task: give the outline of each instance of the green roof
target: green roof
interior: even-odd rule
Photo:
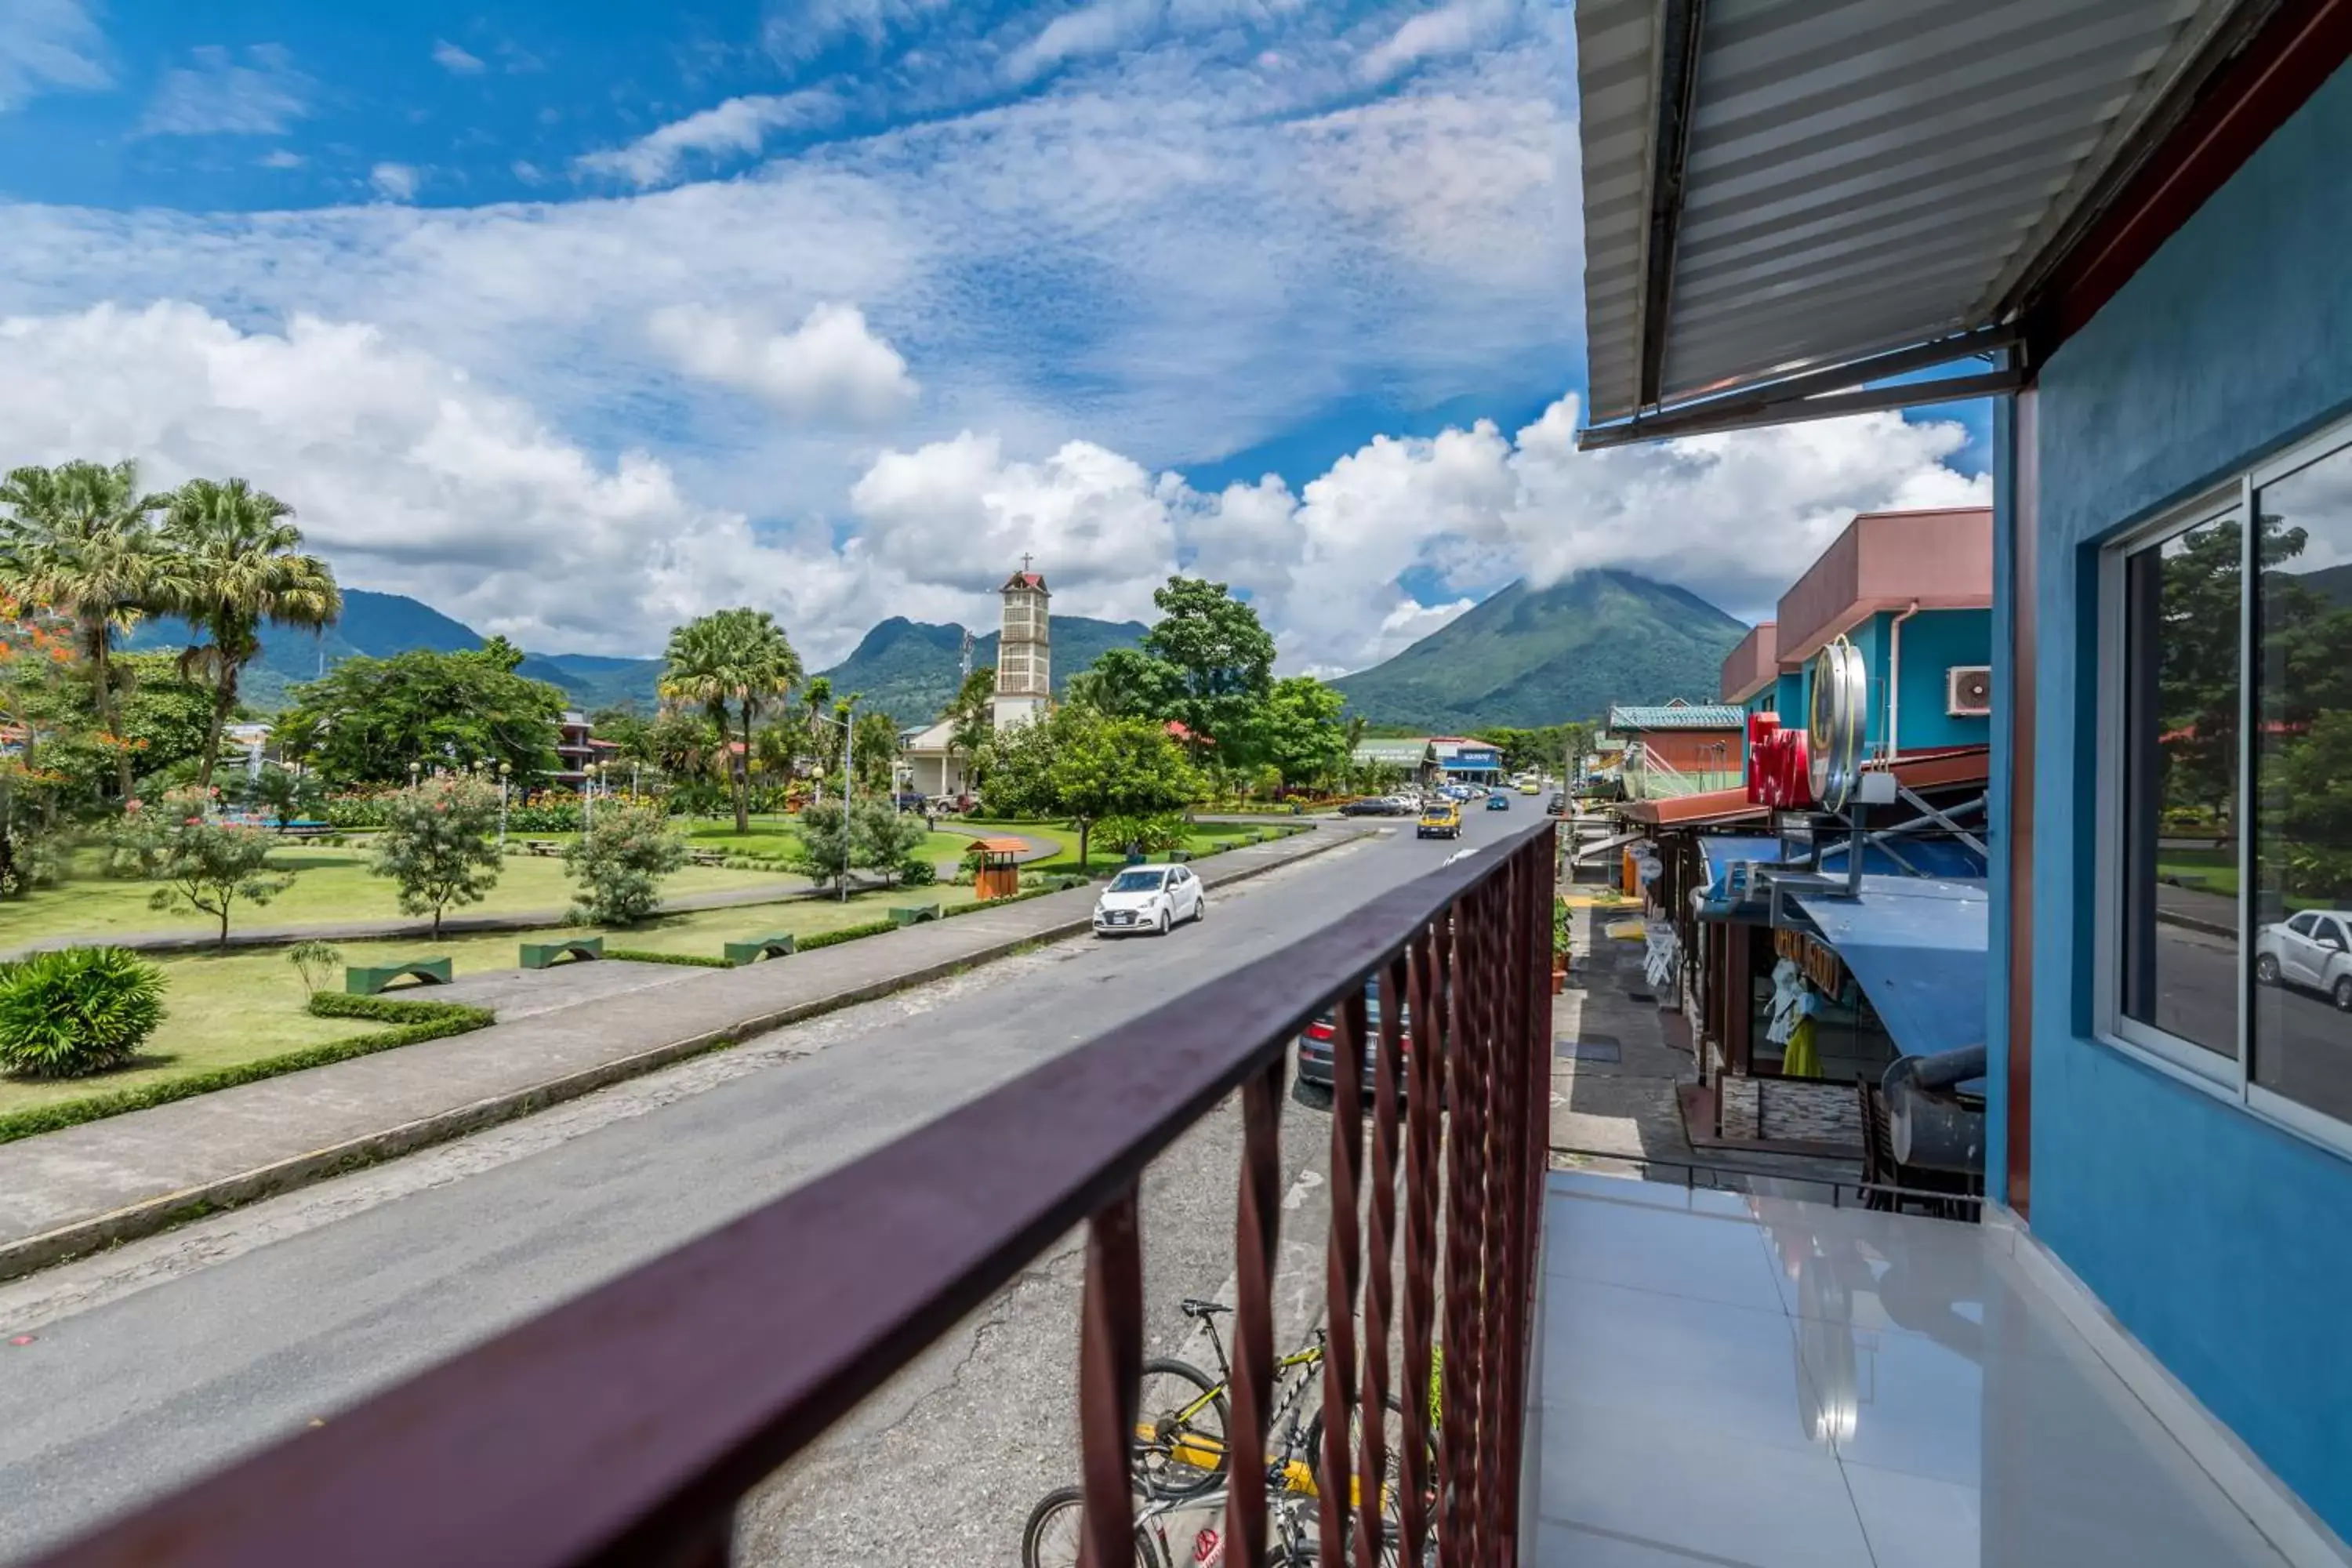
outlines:
[[[1743,707],[1719,704],[1614,705],[1611,709],[1606,725],[1611,731],[1641,730],[1738,730],[1744,727],[1748,717]]]

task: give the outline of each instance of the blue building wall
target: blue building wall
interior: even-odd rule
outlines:
[[[1809,674],[1802,668],[1795,671],[1782,671],[1776,681],[1776,710],[1783,724],[1801,727],[1808,722],[1810,711]]]
[[[1989,609],[1921,610],[1903,622],[1900,637],[1900,690],[1895,717],[1902,733],[1895,737],[1903,752],[1989,743],[1991,721],[1986,718],[1954,717],[1947,713],[1946,671],[1954,665],[1985,665],[1990,662],[1991,613]],[[1895,611],[1874,614],[1844,633],[1861,654],[1867,679],[1868,703],[1864,746],[1874,752],[1884,751],[1887,738],[1887,678],[1895,661]],[[1809,670],[1780,676],[1782,721],[1802,725],[1809,716]]]
[[[2352,1535],[2352,1360],[2343,1326],[2352,1310],[2352,1163],[2091,1039],[2095,796],[2093,770],[2095,545],[2118,529],[2200,490],[2352,407],[2352,71],[2339,71],[2040,374],[2041,533],[2034,542],[2039,631],[2033,902],[2032,1227],[2128,1328],[2341,1534]]]

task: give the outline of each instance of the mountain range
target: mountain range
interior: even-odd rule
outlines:
[[[1623,571],[1590,570],[1539,589],[1517,580],[1385,662],[1334,681],[1351,710],[1372,722],[1462,733],[1483,726],[1538,727],[1565,721],[1605,718],[1610,704],[1714,700],[1723,660],[1748,626],[1686,590]]]
[[[1352,712],[1374,723],[1459,732],[1487,726],[1538,727],[1568,719],[1602,718],[1611,703],[1710,699],[1723,658],[1748,630],[1743,624],[1685,590],[1628,573],[1596,569],[1539,589],[1517,581],[1386,662],[1336,680]],[[480,647],[485,640],[472,629],[411,597],[346,588],[342,619],[321,634],[266,630],[262,655],[243,677],[243,700],[257,710],[272,711],[290,701],[290,689],[351,656],[384,657],[413,649],[451,652]],[[838,694],[861,693],[868,709],[889,713],[901,727],[929,723],[950,701],[959,682],[962,627],[891,617],[872,627],[845,659],[822,673]],[[560,687],[581,710],[626,703],[651,709],[660,659],[529,653],[519,672]],[[1142,624],[1056,616],[1050,622],[1055,690],[1112,647],[1137,646],[1148,630]],[[188,643],[185,626],[167,618],[142,623],[127,641],[134,650],[172,650]],[[997,634],[975,638],[974,665],[995,663]]]

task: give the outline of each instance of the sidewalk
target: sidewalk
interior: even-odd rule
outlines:
[[[207,1209],[245,1203],[507,1120],[811,1016],[904,990],[1042,942],[1086,932],[1096,891],[1089,887],[730,970],[692,970],[673,982],[589,998],[452,1038],[424,1042],[0,1145],[0,1279],[167,1226]],[[1228,852],[1201,863],[1198,874],[1211,889],[1245,879],[1367,836],[1350,829],[1330,828]]]

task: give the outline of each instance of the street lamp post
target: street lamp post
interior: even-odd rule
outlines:
[[[839,718],[820,714],[813,714],[821,721],[839,726],[845,732],[845,773],[842,804],[844,816],[845,861],[838,881],[840,901],[846,902],[847,852],[850,832],[850,812],[854,797],[854,774],[855,747],[854,713]],[[821,803],[822,776],[820,773],[819,797]]]
[[[512,769],[510,762],[501,759],[498,768],[500,802],[499,833],[499,845],[502,855],[506,843],[509,783]]]
[[[582,791],[583,813],[583,830],[593,828],[593,817],[595,775],[597,771],[596,763],[593,760],[583,765],[583,782]]]

